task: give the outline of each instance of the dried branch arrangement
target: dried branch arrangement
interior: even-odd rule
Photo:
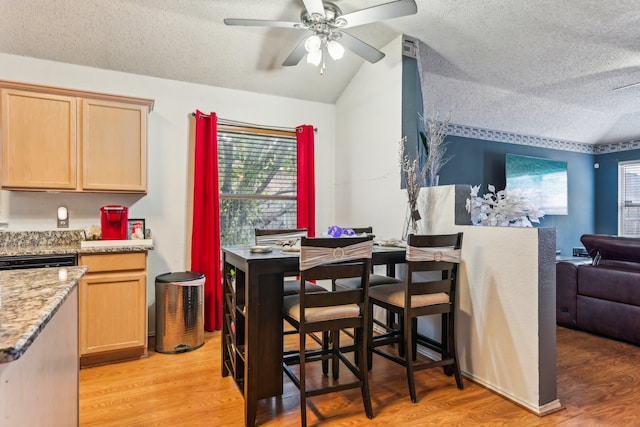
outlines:
[[[421,219],[417,205],[421,187],[423,186],[427,172],[427,165],[420,165],[417,157],[412,159],[411,157],[405,154],[406,137],[402,137],[399,146],[399,157],[401,170],[405,179],[406,185],[407,195],[410,212],[410,223],[409,232],[416,232],[416,222]]]
[[[424,125],[425,132],[420,132],[420,137],[426,152],[426,158],[425,165],[429,178],[429,186],[433,186],[437,185],[438,175],[443,166],[453,157],[451,156],[446,156],[446,144],[444,140],[447,135],[450,118],[450,115],[441,120],[437,111],[429,120],[420,114],[420,118]]]

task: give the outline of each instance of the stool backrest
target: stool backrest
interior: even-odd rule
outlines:
[[[463,233],[443,235],[409,235],[407,239],[407,287],[405,306],[411,307],[411,297],[444,293],[448,295],[448,303],[451,307],[455,307],[456,290],[462,243]],[[416,273],[424,273],[431,272],[428,274],[416,275]]]
[[[255,229],[255,241],[256,245],[277,246],[281,246],[286,243],[287,243],[293,246],[300,238],[307,236],[307,228],[302,228],[300,229]]]
[[[354,227],[350,228],[356,233],[356,235],[366,234],[369,235],[373,235],[372,225],[367,227]]]
[[[372,236],[364,237],[330,238],[309,238],[303,237],[301,241],[300,260],[300,273],[301,281],[322,280],[333,280],[343,278],[361,277],[362,288],[354,290],[343,290],[316,294],[308,293],[300,294],[300,308],[335,306],[349,304],[358,304],[361,308],[361,314],[365,314],[368,301],[369,273],[371,268],[372,246]]]

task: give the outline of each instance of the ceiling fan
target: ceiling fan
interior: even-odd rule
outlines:
[[[307,54],[307,62],[317,66],[322,63],[321,75],[325,67],[325,52],[335,60],[342,58],[345,47],[372,64],[384,58],[384,53],[342,30],[380,21],[415,14],[417,10],[416,0],[399,0],[343,14],[340,8],[332,2],[321,0],[303,0],[305,8],[301,13],[300,22],[292,22],[269,20],[224,18],[225,25],[240,26],[257,26],[299,29],[310,33],[300,41],[283,63],[282,66],[295,66]]]

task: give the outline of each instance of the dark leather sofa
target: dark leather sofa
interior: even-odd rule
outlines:
[[[628,238],[615,236],[593,235],[582,235],[581,240],[590,257],[583,262],[577,261],[561,261],[556,264],[557,324],[563,326],[582,330],[640,345],[640,238]]]

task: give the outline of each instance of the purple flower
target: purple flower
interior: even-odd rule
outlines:
[[[341,236],[343,231],[344,230],[340,227],[335,225],[329,228],[328,233],[331,237],[337,238]]]
[[[353,229],[348,228],[344,228],[343,230],[342,228],[342,236],[355,236],[355,233]]]

